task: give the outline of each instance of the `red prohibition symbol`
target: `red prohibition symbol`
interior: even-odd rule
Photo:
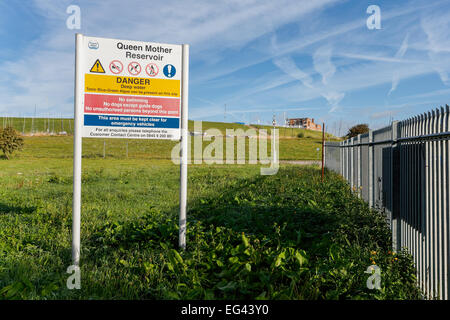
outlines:
[[[159,69],[157,65],[153,63],[149,63],[146,67],[145,70],[147,74],[151,77],[153,77],[157,75],[159,71]]]
[[[131,75],[138,75],[141,71],[141,67],[139,63],[135,62],[130,62],[128,66],[128,70]]]
[[[115,74],[120,74],[123,70],[123,64],[118,60],[114,60],[110,63],[109,67],[111,72]]]

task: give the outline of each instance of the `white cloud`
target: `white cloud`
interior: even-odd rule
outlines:
[[[336,71],[335,67],[331,61],[332,49],[330,45],[324,45],[316,50],[313,56],[313,61],[315,70],[322,75],[322,83],[326,86],[328,79],[332,77]]]
[[[294,79],[301,81],[304,86],[309,88],[314,90],[314,86],[312,84],[312,78],[306,73],[299,68],[297,66],[291,57],[283,57],[281,58],[275,58],[272,62],[284,72]]]
[[[273,59],[273,63],[289,76],[299,81],[312,92],[315,92],[326,99],[331,108],[328,112],[335,112],[339,107],[339,102],[344,98],[345,93],[336,91],[328,82],[331,77],[335,74],[336,68],[331,61],[332,50],[330,46],[326,45],[317,49],[313,55],[313,64],[316,72],[320,74],[322,77],[321,83],[314,82],[311,76],[307,73],[301,70],[295,63],[291,57],[287,56]],[[275,52],[278,48],[275,35],[272,39],[272,45]]]
[[[427,37],[428,43],[428,55],[433,67],[440,77],[442,82],[446,85],[450,85],[449,75],[450,71],[450,35],[448,31],[450,28],[450,13],[439,14],[435,14],[424,17],[421,21],[421,26]]]
[[[446,89],[444,89],[436,90],[424,93],[417,94],[401,97],[401,99],[417,99],[433,97],[438,96],[446,96],[450,95],[450,88]]]
[[[296,0],[266,1],[251,0],[213,1],[186,0],[182,1],[118,1],[79,1],[75,3],[81,7],[81,32],[88,35],[171,43],[191,43],[191,61],[202,69],[201,65],[213,60],[220,61],[224,51],[228,49],[235,50],[278,27],[298,19],[303,15],[320,9],[338,0],[300,1]],[[39,17],[38,23],[44,27],[44,32],[13,60],[0,62],[0,71],[3,75],[2,79],[10,85],[1,89],[0,93],[7,102],[0,107],[1,112],[33,112],[35,102],[39,110],[43,110],[47,96],[55,113],[72,113],[74,58],[74,32],[66,29],[67,8],[73,1],[66,0],[57,2],[48,0],[34,0],[31,6],[20,6],[21,10],[33,10]],[[17,37],[22,37],[19,30],[13,30]],[[195,66],[190,72],[195,77]],[[199,72],[204,75],[212,72]]]
[[[399,80],[426,75],[437,71],[443,82],[448,84],[450,67],[449,14],[444,11],[432,14],[425,8],[434,7],[439,8],[441,2],[396,6],[391,11],[383,10],[383,30],[368,32],[365,27],[366,16],[363,9],[360,16],[353,16],[348,20],[335,20],[331,25],[321,12],[340,1],[330,0],[310,1],[284,0],[276,2],[251,0],[245,1],[200,1],[196,0],[174,1],[76,1],[54,1],[34,0],[34,4],[44,31],[39,38],[30,41],[29,47],[19,53],[14,60],[0,62],[0,94],[4,102],[0,107],[0,112],[34,112],[34,104],[38,103],[38,111],[71,114],[73,109],[74,33],[65,27],[66,9],[69,4],[80,5],[82,15],[81,32],[90,35],[149,41],[191,44],[191,89],[191,99],[197,91],[199,106],[191,103],[190,116],[198,118],[223,114],[223,104],[230,100],[230,112],[260,113],[273,107],[325,99],[330,111],[337,115],[355,116],[356,112],[347,112],[341,103],[352,92],[382,85],[391,86],[390,94],[395,91]],[[280,37],[283,41],[271,45],[270,37],[288,24],[303,27],[311,14],[317,15],[316,24],[306,32],[290,37]],[[269,69],[251,78],[240,76],[247,70],[264,63]],[[224,92],[213,98],[203,99],[202,93],[214,88],[218,93],[221,86]],[[272,97],[279,97],[279,102],[268,101]],[[413,25],[423,15],[420,25]],[[20,37],[20,30],[10,30]],[[47,96],[51,107],[47,111]],[[406,30],[410,35],[403,39]]]
[[[306,34],[300,38],[295,37],[292,39],[283,43],[279,43],[276,50],[266,50],[266,47],[263,48],[263,55],[250,60],[238,61],[232,66],[228,65],[224,68],[217,67],[216,72],[198,77],[199,82],[205,82],[215,78],[239,72],[239,71],[274,59],[280,57],[294,53],[301,52],[308,48],[326,41],[334,41],[337,39],[358,39],[357,49],[361,51],[361,44],[366,44],[370,38],[365,34],[359,36],[362,27],[366,31],[366,16],[362,15],[361,18],[337,25],[330,25],[327,18],[323,20],[325,27],[319,28],[312,33]],[[407,19],[409,23],[414,23],[416,13],[438,5],[445,1],[440,1],[431,3],[427,2],[425,4],[403,5],[393,10],[387,11],[383,11],[383,21],[387,22],[391,20]],[[376,39],[376,43],[385,45],[383,35]],[[394,62],[400,60],[387,57],[381,59],[390,59]],[[333,52],[335,56],[340,55],[340,52]],[[360,57],[364,56],[369,57],[369,55],[361,55]]]
[[[404,54],[405,54],[408,47],[408,42],[409,34],[407,34],[404,39],[398,51],[396,52],[395,57],[396,59],[400,59],[403,58]],[[388,93],[389,96],[393,91],[395,91],[398,85],[400,78],[400,73],[399,75],[398,71],[394,71],[392,79],[392,85],[390,90]]]

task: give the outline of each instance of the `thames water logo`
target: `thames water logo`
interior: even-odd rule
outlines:
[[[91,49],[98,49],[99,47],[99,43],[96,41],[89,41],[88,43],[88,47]]]

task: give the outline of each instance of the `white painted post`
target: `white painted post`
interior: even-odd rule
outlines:
[[[80,237],[81,203],[81,176],[82,136],[81,132],[82,128],[82,104],[83,94],[82,53],[83,34],[76,33],[76,46],[75,69],[75,81],[74,104],[74,115],[75,119],[74,124],[74,149],[73,172],[73,191],[72,240],[72,256],[73,264],[78,266],[80,259]]]
[[[186,218],[187,196],[187,172],[188,150],[188,99],[189,77],[189,44],[183,44],[182,49],[182,66],[181,107],[181,140],[180,149],[181,153],[180,170],[180,203],[179,226],[179,248],[186,249]]]

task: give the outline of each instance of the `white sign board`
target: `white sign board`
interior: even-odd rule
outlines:
[[[75,97],[74,101],[75,109],[74,133],[73,200],[72,253],[73,265],[78,266],[80,261],[81,183],[82,137],[115,138],[160,139],[181,140],[180,183],[179,246],[184,249],[186,245],[187,168],[188,134],[188,87],[189,65],[189,44],[175,45],[91,37],[76,34]]]
[[[182,45],[176,45],[83,36],[82,51],[83,63],[82,70],[84,83],[83,88],[83,126],[82,137],[153,139],[179,139],[180,135],[182,54]]]

